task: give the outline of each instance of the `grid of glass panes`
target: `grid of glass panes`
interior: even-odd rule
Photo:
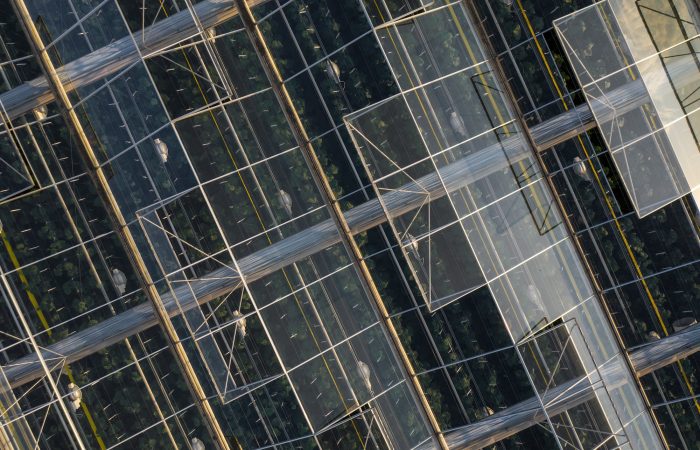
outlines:
[[[445,420],[449,415],[441,407],[441,394],[453,395],[462,406],[451,422],[455,426],[484,418],[495,409],[506,407],[528,396],[529,391],[513,389],[526,378],[513,347],[501,341],[505,331],[501,322],[495,323],[479,344],[460,345],[459,341],[480,334],[475,330],[468,330],[468,318],[476,313],[476,307],[468,301],[453,304],[451,312],[444,308],[435,315],[428,312],[423,301],[410,290],[411,282],[395,269],[402,264],[400,252],[384,228],[370,230],[369,241],[363,246],[375,278],[381,285],[384,302],[391,302],[391,312],[397,316],[404,345],[410,353],[412,363],[421,368],[419,377],[442,428],[451,427]],[[386,97],[396,91],[396,82],[384,59],[374,56],[381,51],[369,49],[368,44],[377,45],[375,40],[366,38],[368,25],[359,26],[331,14],[343,6],[334,2],[297,2],[280,2],[277,8],[271,3],[258,13],[276,56],[282,62],[281,67],[288,89],[299,94],[294,98],[300,106],[300,113],[315,146],[325,153],[335,145],[352,154],[354,150],[341,120],[344,114]],[[339,196],[346,192],[344,205],[356,204],[358,196],[354,191],[361,181],[347,180],[351,170],[344,171],[337,156],[330,161],[327,173]],[[548,441],[547,432],[531,429],[514,437],[540,443]],[[493,300],[485,298],[478,305],[497,315]],[[273,42],[295,42],[296,51]],[[438,338],[432,334],[440,327],[449,337]],[[384,95],[377,96],[377,79],[382,80]],[[481,378],[498,377],[498,383],[482,383]],[[376,7],[388,14],[382,2],[377,2]],[[336,133],[345,139],[338,141],[335,137]],[[371,67],[366,61],[373,57]],[[353,1],[345,8],[352,8]]]
[[[244,305],[243,294],[228,294],[203,310],[191,308],[194,289],[176,290],[175,285],[188,285],[193,278],[206,279],[208,271],[235,266],[235,261],[325,217],[298,149],[292,148],[288,128],[263,78],[248,92],[234,89],[237,79],[250,79],[258,66],[248,65],[242,70],[227,65],[237,56],[227,44],[239,45],[253,61],[255,56],[240,29],[223,33],[219,29],[214,38],[209,30],[186,48],[177,47],[148,55],[145,68],[140,61],[103,83],[78,89],[72,94],[85,114],[81,117],[94,147],[101,150],[102,165],[113,169],[116,177],[109,182],[124,214],[131,218],[140,209],[156,204],[155,212],[147,212],[148,227],[155,227],[155,232],[147,231],[148,245],[156,257],[149,267],[163,298],[167,292],[184,314],[173,321],[184,338],[192,338],[191,361],[202,365],[202,375],[211,377],[219,393],[225,396],[231,385],[226,369],[231,369],[233,350],[244,320],[249,331],[259,319],[262,329],[237,344],[247,347],[247,341],[269,341],[282,366],[263,376],[257,374],[242,384],[278,377],[291,385],[290,401],[300,401],[310,431],[317,433],[363,407],[369,384],[373,379],[374,415],[389,408],[418,409],[403,406],[409,399],[382,331],[360,290],[354,310],[343,315],[338,307],[320,304],[333,292],[346,292],[360,281],[341,253],[332,254],[332,265],[309,259],[303,268],[284,269],[269,275],[258,296],[271,295],[270,306],[256,300],[255,287],[246,283],[245,291],[251,300]],[[419,442],[427,438],[420,418],[401,424],[407,431],[401,434],[389,420],[397,414],[383,413],[378,421],[402,447],[401,438]],[[183,72],[153,74],[159,65],[179,59]],[[321,309],[341,327],[332,338],[321,316]],[[372,427],[372,420],[363,413],[353,427]],[[223,342],[221,353],[210,345],[216,336]],[[148,86],[154,83],[160,97]],[[358,371],[361,362],[366,370]],[[371,350],[372,354],[356,355]]]
[[[610,328],[589,320],[588,311],[597,307],[591,288],[573,247],[567,237],[547,190],[537,186],[535,164],[524,164],[520,172],[526,180],[534,178],[530,187],[517,173],[518,159],[509,159],[523,143],[511,143],[517,133],[487,64],[474,57],[480,49],[474,38],[470,39],[462,32],[465,54],[473,57],[460,66],[450,67],[461,60],[455,56],[440,62],[439,44],[424,37],[438,35],[432,28],[454,27],[454,37],[447,31],[444,35],[459,40],[459,30],[469,29],[454,11],[461,6],[448,5],[379,26],[378,34],[395,72],[401,73],[404,92],[350,117],[348,122],[378,194],[383,199],[401,191],[413,193],[415,209],[450,193],[448,206],[435,215],[428,207],[406,213],[406,207],[383,201],[385,211],[408,258],[418,262],[411,275],[421,281],[420,266],[431,284],[421,291],[429,303],[438,283],[459,298],[461,286],[453,286],[454,275],[444,273],[447,269],[459,270],[466,266],[454,263],[453,254],[473,251],[515,342],[562,317],[577,317],[596,330],[597,347],[606,349],[594,357],[601,363],[616,357],[615,342]],[[421,239],[443,233],[454,223],[466,225],[466,245],[455,244],[454,238],[448,239],[441,256],[425,238],[425,253],[420,255]],[[464,188],[454,181],[458,164],[440,163],[440,158],[457,151],[458,155],[452,161],[472,157],[471,163],[460,166]],[[504,165],[492,160],[492,181],[478,164],[478,151],[483,150],[483,160],[490,160],[496,151],[503,155]],[[491,199],[474,206],[464,200],[484,195],[491,190]],[[519,241],[527,232],[517,227],[533,222],[533,236]],[[507,237],[510,227],[513,234],[515,253],[508,251]],[[440,174],[442,185],[435,185],[430,176],[431,171]],[[622,420],[631,428],[637,418],[633,415]],[[647,417],[640,420],[641,426],[653,431]],[[638,396],[636,410],[641,413],[645,409]],[[482,186],[472,180],[480,176],[487,180]],[[561,288],[554,287],[553,280],[561,276]],[[432,266],[444,265],[442,274]],[[498,262],[494,270],[489,270],[494,260]],[[544,247],[537,248],[537,241],[543,241]],[[534,207],[516,208],[529,203]],[[431,273],[442,275],[431,280]],[[633,386],[628,375],[626,385]],[[603,316],[599,308],[595,315]],[[501,112],[500,123],[496,112]]]
[[[48,371],[42,371],[29,384],[18,383],[13,376],[24,369],[20,358],[45,348],[144,301],[143,294],[135,290],[136,284],[125,255],[77,153],[77,143],[53,103],[5,123],[3,138],[20,149],[36,184],[36,189],[16,199],[5,200],[0,211],[3,244],[6,251],[3,255],[3,296],[2,319],[3,389],[3,443],[18,447],[67,448],[71,447],[104,448],[128,442],[129,446],[146,447],[155,441],[174,446],[176,441],[185,442],[189,433],[205,434],[172,358],[168,356],[162,334],[156,328],[104,346],[103,352],[75,361],[66,361],[63,354],[44,351],[44,358]],[[13,27],[11,41],[6,41],[8,51],[22,48],[25,53],[16,55],[15,63],[31,68],[28,72],[13,70],[18,79],[9,77],[11,88],[40,74],[31,58],[29,45],[9,4],[3,1],[3,31]],[[113,269],[121,270],[125,279],[115,284]],[[75,393],[70,383],[78,387],[82,401],[70,400]],[[30,332],[38,348],[28,337]]]
[[[289,78],[298,78],[307,73],[311,83],[304,86],[310,86],[317,85],[315,89],[319,94],[318,104],[323,106],[325,111],[334,110],[333,108],[328,108],[329,105],[337,106],[338,90],[336,88],[334,93],[332,87],[337,85],[335,78],[332,74],[335,70],[332,64],[322,65],[323,57],[316,55],[308,58],[309,64],[305,61],[301,66],[300,72],[292,73]],[[452,350],[448,351],[444,351],[444,342],[436,342],[434,337],[432,336],[435,330],[443,329],[447,329],[451,337],[450,339],[454,339],[455,331],[449,330],[452,326],[465,325],[462,323],[454,322],[455,318],[451,316],[449,320],[444,316],[444,310],[439,311],[437,315],[431,315],[420,313],[422,303],[417,303],[414,301],[413,305],[402,310],[402,318],[415,317],[415,328],[422,331],[425,335],[425,339],[433,342],[432,346],[438,354],[443,353],[445,358],[452,358],[453,353]],[[444,361],[436,368],[440,374],[447,373],[450,369],[454,371],[451,378],[442,383],[431,383],[432,386],[438,386],[444,384],[450,389],[454,391],[461,388],[455,380],[459,380],[460,373],[466,371],[461,369],[466,367],[466,370],[472,372],[482,370],[493,371],[494,364],[487,364],[481,361],[481,358],[475,356],[470,364],[464,363],[462,364],[458,363],[449,367],[444,367]],[[321,23],[325,26],[326,24],[319,20],[322,17],[329,17],[328,13],[333,12],[330,16],[336,20],[339,16],[338,12],[332,9],[336,3],[330,5],[326,4],[319,6],[314,4],[308,5],[302,2],[286,2],[277,4],[273,9],[280,9],[283,4],[285,8],[284,16],[287,20],[293,14],[306,10],[308,15],[317,14],[316,24]],[[354,58],[353,64],[350,64],[346,57],[361,46],[359,44],[353,48],[354,41],[348,43],[338,44],[329,47],[337,50],[338,59],[336,63],[339,67],[344,77],[348,74],[356,78],[358,73],[354,65],[358,63],[358,58]],[[344,149],[351,147],[340,139],[341,135],[345,139],[344,130],[336,125],[341,125],[337,119],[330,118],[327,123],[333,122],[334,124],[332,131],[326,132],[317,138],[315,138],[315,143],[317,147],[322,146],[332,152],[334,148],[333,142],[339,141],[336,145]],[[345,81],[344,86],[348,86],[341,91],[343,96],[346,96],[353,101],[358,98],[360,99],[359,106],[365,106],[362,99],[362,95],[356,95],[362,93],[362,89],[368,89],[361,83],[357,83],[361,80],[355,78],[353,84],[354,89],[350,89],[345,79],[339,81]],[[316,34],[312,33],[308,34],[303,32],[309,29],[302,27],[296,28],[299,22],[290,21],[283,29],[286,30],[295,29],[295,37],[300,36],[300,42],[305,43],[301,38],[302,37],[308,41],[315,39]],[[370,260],[383,261],[391,264],[397,262],[393,254],[384,249],[370,254]],[[463,305],[459,302],[452,305],[448,305],[450,312],[462,311],[466,308],[473,312],[465,313],[463,321],[469,316],[474,313],[471,305],[467,306]],[[364,43],[373,41],[372,37],[367,34],[369,30],[366,26],[359,28],[359,34],[353,35]],[[324,36],[324,43],[332,42],[334,39],[338,39],[340,35],[347,36],[343,33],[337,34],[329,33],[323,35],[323,27],[318,33]],[[132,14],[126,19],[135,24],[133,29],[140,27],[141,11],[136,14]],[[158,8],[151,8],[147,13],[150,20],[159,20],[165,17],[164,15],[159,16],[160,13],[153,13],[154,10],[158,12]],[[469,415],[476,414],[477,418],[483,414],[476,405],[467,407]],[[344,191],[349,193],[345,198],[348,203],[356,200],[357,196],[353,197],[352,193],[355,188]],[[480,391],[484,393],[492,391],[491,386],[483,386],[479,387],[474,385],[475,391]],[[425,381],[434,376],[432,371],[421,372],[421,378]],[[272,15],[268,16],[268,10],[260,17],[264,17],[272,21],[272,17],[281,17],[282,15],[278,11],[276,16]],[[164,60],[161,65],[163,71],[173,69],[173,66],[168,66]],[[352,181],[341,186],[361,186],[361,182],[356,183]],[[368,8],[370,17],[375,17],[376,14],[375,8]],[[313,49],[314,53],[320,51],[314,42],[308,49]],[[376,9],[381,10],[386,6],[380,2]],[[482,290],[477,292],[468,298],[473,298],[478,297],[479,293],[484,291]],[[187,106],[187,103],[183,103],[185,109],[192,108],[189,112],[195,110],[191,106]],[[435,328],[430,332],[429,323],[431,328],[437,324],[444,324]],[[493,301],[488,299],[481,303],[482,306]],[[189,101],[196,100],[196,95],[186,99]],[[492,330],[489,334],[493,337],[498,334]],[[461,340],[462,345],[470,339],[463,338]],[[437,398],[436,391],[432,391],[433,399]],[[509,363],[507,370],[503,368],[500,372],[506,371],[512,367]],[[479,394],[482,398],[477,402],[484,402],[483,394]],[[268,428],[269,430],[261,433],[276,433]],[[121,8],[125,8],[127,4],[122,2]],[[304,14],[298,14],[302,19],[306,17]],[[172,54],[178,52],[170,52],[169,58],[173,58]],[[173,13],[172,6],[168,5],[165,8],[170,8]],[[407,9],[404,7],[400,7],[402,12]],[[211,38],[211,33],[209,32],[206,37]],[[175,69],[179,69],[179,65],[174,65]],[[341,112],[343,107],[342,101],[340,104]],[[411,293],[407,291],[407,296],[411,297]],[[182,72],[187,76],[187,69]],[[509,358],[499,359],[503,362]],[[331,440],[327,440],[328,444],[332,444]],[[451,342],[459,343],[460,341],[455,340]],[[442,360],[443,356],[439,356],[438,359]],[[318,438],[325,443],[325,439]],[[356,1],[351,3],[356,6]],[[331,65],[331,70],[326,69]],[[300,59],[305,60],[304,55]],[[301,90],[298,92],[310,92]],[[346,98],[345,102],[351,101]],[[478,353],[483,352],[483,346],[482,349]],[[385,14],[389,14],[385,9]],[[314,108],[309,108],[306,110],[311,110]],[[346,149],[345,154],[349,154]],[[450,347],[449,340],[447,346]],[[358,84],[361,86],[358,90]],[[489,345],[493,346],[494,342]],[[331,86],[330,90],[327,86]],[[164,99],[166,103],[169,101]],[[324,129],[330,130],[328,127]],[[486,308],[490,310],[494,308]],[[248,57],[251,57],[249,52]],[[176,88],[181,88],[181,85]],[[305,99],[308,96],[304,95]],[[254,74],[252,78],[254,81]]]
[[[614,0],[606,0],[556,20],[556,28],[569,59],[637,212],[641,218],[694,190],[700,185],[700,177],[696,169],[700,161],[696,136],[697,90],[700,80],[697,62],[697,44],[698,28],[694,21],[700,14],[697,4],[683,1],[660,2],[656,1],[627,2]],[[622,107],[612,106],[610,94],[619,87],[626,87],[628,97]],[[631,87],[640,83],[644,88],[638,93]]]
[[[700,251],[696,202],[687,197],[641,219],[637,215],[601,136],[594,131],[576,137],[542,152],[547,170],[597,280],[625,346],[631,348],[677,330],[697,316],[697,294],[690,286],[696,281]],[[582,103],[585,99],[575,82],[575,75],[566,64],[566,53],[561,47],[552,26],[553,20],[588,5],[591,1],[558,2],[547,1],[535,3],[517,1],[510,7],[499,2],[477,3],[481,18],[517,98],[517,102],[529,124],[537,124]],[[698,413],[693,401],[683,401],[698,389],[693,382],[698,360],[689,358],[679,365],[645,376],[642,381],[667,442],[680,447],[695,440]],[[641,2],[641,6],[662,12],[669,24],[677,23],[686,7],[684,0]]]

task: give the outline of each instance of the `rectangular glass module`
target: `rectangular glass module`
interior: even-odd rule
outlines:
[[[606,0],[571,14],[555,22],[559,37],[580,83],[638,215],[642,217],[695,190],[700,184],[700,152],[698,146],[698,111],[700,95],[700,61],[697,54],[699,9],[696,2],[681,0],[645,0],[634,2],[622,0]]]

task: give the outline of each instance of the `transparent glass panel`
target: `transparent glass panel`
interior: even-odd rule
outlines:
[[[515,341],[555,321],[564,314],[594,294],[580,265],[572,243],[566,240],[540,253],[491,282],[490,286],[499,306],[512,336]]]
[[[611,402],[606,381],[612,381],[610,377],[606,380],[600,373],[590,352],[589,345],[576,321],[570,320],[554,326],[520,343],[518,349],[547,417],[564,449],[570,446],[577,448],[613,448],[628,441],[617,413]],[[617,376],[624,376],[624,366],[608,366],[621,373]],[[619,383],[611,385],[610,389],[616,389]]]
[[[700,163],[700,154],[695,126],[697,119],[697,89],[700,78],[697,54],[700,9],[696,3],[681,0],[628,2],[620,0],[605,0],[555,21],[555,25],[568,57],[581,84],[638,215],[643,217],[696,189],[700,184],[697,168]]]

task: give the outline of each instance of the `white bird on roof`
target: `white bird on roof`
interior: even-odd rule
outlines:
[[[167,144],[160,139],[161,138],[156,138],[153,142],[163,163],[165,163],[168,161],[169,151]]]
[[[340,79],[341,72],[340,68],[336,62],[328,58],[326,65],[326,72],[331,79],[342,88],[344,87],[344,83]]]
[[[291,196],[285,191],[281,189],[280,189],[278,194],[279,196],[280,202],[283,207],[289,216],[291,217],[293,213],[292,208],[293,202]]]
[[[527,290],[527,295],[529,300],[540,309],[543,311],[545,310],[543,300],[540,292],[538,288],[533,284],[529,284]]]
[[[69,392],[68,397],[74,410],[77,411],[80,407],[81,402],[82,398],[82,393],[79,387],[75,384],[71,382],[67,385]]]
[[[196,437],[191,438],[191,444],[192,450],[205,450],[205,448],[204,444],[201,440]]]
[[[127,279],[123,271],[122,271],[117,268],[112,268],[112,279],[114,284],[117,291],[120,296],[124,294],[126,290]]]
[[[414,236],[407,232],[407,238],[404,244],[410,254],[416,259],[420,260],[419,246],[419,242]]]
[[[37,120],[42,121],[47,117],[48,113],[48,109],[46,105],[41,105],[33,110],[37,118]]]
[[[467,131],[464,122],[461,117],[456,111],[452,111],[449,118],[450,124],[455,133],[459,134],[463,138],[467,137]]]
[[[367,390],[372,394],[372,386],[370,376],[371,378],[371,373],[370,369],[368,365],[362,361],[358,361],[358,365],[357,369],[358,373],[364,384]]]
[[[585,163],[580,157],[576,156],[573,161],[574,161],[574,171],[578,176],[586,181],[590,181],[590,176],[587,165]]]
[[[236,321],[236,330],[239,334],[242,339],[246,337],[247,333],[247,322],[245,317],[237,310],[233,311],[233,316]]]

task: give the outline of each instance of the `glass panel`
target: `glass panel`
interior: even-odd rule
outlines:
[[[696,189],[700,184],[697,168],[700,163],[696,128],[697,114],[696,94],[700,76],[697,54],[699,27],[694,21],[700,14],[697,4],[680,0],[659,1],[647,0],[632,3],[620,0],[605,0],[555,21],[555,25],[568,57],[581,84],[639,217],[643,217]]]
[[[628,441],[619,418],[616,414],[608,392],[608,381],[611,390],[618,389],[621,383],[612,378],[624,378],[625,366],[612,364],[602,365],[609,370],[607,378],[601,375],[590,352],[589,345],[575,319],[557,325],[522,342],[518,347],[519,351],[546,415],[556,434],[562,448],[570,446],[577,448],[614,448]],[[611,371],[619,372],[612,376]]]

